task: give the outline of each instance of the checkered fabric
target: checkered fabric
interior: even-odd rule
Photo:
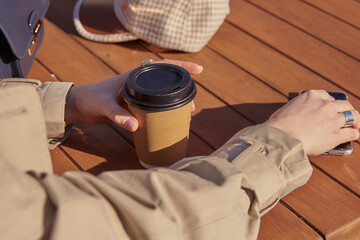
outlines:
[[[128,31],[140,38],[164,48],[173,49],[189,52],[197,52],[203,48],[215,33],[223,22],[226,16],[229,12],[229,0],[114,0],[114,9],[118,18]]]
[[[95,41],[104,42],[121,42],[135,40],[139,38],[164,48],[178,50],[188,52],[196,52],[201,50],[213,36],[223,22],[226,16],[229,12],[229,0],[114,0],[114,10],[116,15],[121,23],[129,32],[104,35],[92,33],[86,30],[82,24],[79,15],[80,7],[84,0],[78,0],[74,8],[74,25],[79,34],[85,38]]]

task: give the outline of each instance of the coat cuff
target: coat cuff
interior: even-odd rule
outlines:
[[[222,147],[212,154],[226,159],[242,171],[246,176],[254,189],[262,213],[266,212],[272,208],[278,200],[297,188],[305,184],[312,174],[312,167],[303,149],[301,141],[278,129],[265,124],[245,128],[232,138]]]
[[[72,83],[64,82],[44,82],[38,90],[42,104],[47,131],[47,135],[49,140],[49,148],[52,149],[54,148],[64,140],[70,132],[71,126],[66,126],[64,121],[65,117],[65,107],[68,94],[70,89],[73,85]]]
[[[0,87],[4,87],[19,86],[23,85],[32,86],[37,90],[42,106],[46,125],[47,135],[49,142],[49,148],[52,149],[62,142],[69,134],[71,126],[66,126],[65,130],[65,106],[68,94],[70,89],[73,85],[73,83],[65,82],[46,82],[42,83],[38,80],[33,79],[17,78],[10,78],[8,79],[1,79],[0,83]]]

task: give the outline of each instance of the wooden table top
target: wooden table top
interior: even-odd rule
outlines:
[[[138,66],[145,59],[151,58],[156,59],[167,58],[185,60],[196,62],[204,66],[204,72],[195,78],[198,88],[198,94],[195,100],[197,109],[193,114],[188,156],[206,155],[212,152],[243,127],[264,122],[273,111],[288,101],[289,93],[312,88],[347,92],[352,103],[356,109],[360,110],[360,0],[329,0],[325,1],[307,0],[278,0],[270,1],[252,0],[248,1],[231,0],[231,13],[214,37],[202,51],[193,54],[161,51],[153,45],[140,41],[117,44],[105,44],[92,42],[79,37],[74,29],[72,21],[72,10],[76,0],[52,0],[45,22],[45,37],[39,54],[29,76],[44,81],[68,81],[80,85],[97,82]],[[288,195],[271,211],[263,217],[259,238],[265,240],[292,239],[360,239],[360,143],[355,141],[353,154],[345,157],[319,156],[310,158],[314,171],[313,175],[306,185]],[[112,124],[96,125],[76,124],[71,135],[62,145],[51,152],[56,173],[60,174],[68,170],[86,171],[96,175],[105,170],[134,169],[141,168],[135,156],[132,135]]]

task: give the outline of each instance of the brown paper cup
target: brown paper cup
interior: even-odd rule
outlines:
[[[165,111],[155,112],[148,111],[136,108],[130,105],[129,104],[129,109],[134,116],[139,120],[139,128],[134,134],[134,141],[137,155],[142,165],[147,168],[169,166],[185,157],[187,153],[187,144],[189,136],[191,113],[191,102],[179,108]]]
[[[191,101],[196,97],[196,86],[194,81],[186,70],[176,65],[159,63],[142,66],[133,70],[128,77],[123,90],[122,95],[129,107],[130,112],[138,119],[139,123],[138,129],[134,134],[134,139],[136,152],[141,164],[147,168],[169,166],[185,157],[187,152],[187,144],[189,136],[190,121],[191,115]]]

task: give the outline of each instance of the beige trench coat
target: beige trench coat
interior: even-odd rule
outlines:
[[[5,240],[16,239],[26,240],[35,239],[87,240],[120,239],[142,239],[171,240],[180,239],[213,240],[257,239],[261,216],[273,207],[280,198],[307,182],[312,172],[312,168],[302,148],[301,142],[279,130],[265,125],[258,125],[244,129],[231,138],[226,144],[209,156],[188,158],[166,169],[115,171],[105,172],[96,177],[84,172],[68,172],[60,176],[52,174],[52,169],[48,146],[53,146],[60,141],[65,131],[64,116],[64,108],[67,94],[71,86],[70,83],[41,83],[35,80],[17,79],[5,79],[0,82],[0,233],[0,238]]]

